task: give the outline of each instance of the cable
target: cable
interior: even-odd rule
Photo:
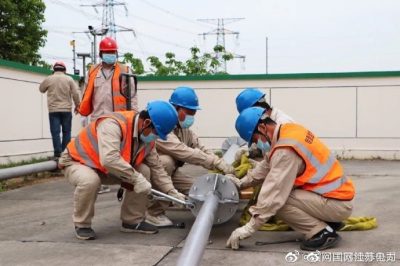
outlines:
[[[167,14],[175,17],[188,22],[205,27],[210,28],[210,27],[191,19],[180,15],[172,12],[168,10],[161,7],[155,5],[146,0],[139,0],[150,6]]]

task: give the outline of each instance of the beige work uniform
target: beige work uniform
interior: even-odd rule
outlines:
[[[77,85],[71,77],[60,71],[56,71],[42,82],[39,87],[40,92],[44,93],[47,92],[47,99],[48,109],[49,113],[56,112],[71,112],[72,105],[71,98],[74,102],[76,108],[80,103],[78,89]]]
[[[122,136],[119,124],[116,120],[108,118],[101,121],[97,127],[99,154],[100,163],[107,169],[109,175],[100,174],[95,170],[72,159],[66,150],[60,159],[60,164],[65,166],[64,170],[64,174],[70,183],[75,186],[73,222],[78,227],[90,227],[92,219],[94,215],[94,207],[98,191],[101,184],[119,184],[121,180],[120,178],[124,176],[124,181],[128,182],[133,179],[135,175],[135,171],[142,173],[145,178],[151,181],[152,185],[157,189],[167,194],[173,187],[171,180],[164,169],[155,148],[146,156],[144,161],[140,166],[135,169],[121,157],[120,152],[121,136]],[[140,194],[126,190],[121,208],[121,218],[122,222],[130,224],[136,224],[144,220],[146,211],[148,206],[148,196],[142,193]],[[138,134],[138,128],[137,124],[138,118],[134,120],[133,147],[133,155],[144,145],[139,141]]]
[[[249,209],[253,217],[257,219],[260,225],[274,215],[281,219],[289,225],[294,230],[304,234],[308,239],[323,229],[328,225],[324,222],[338,222],[342,221],[350,216],[352,212],[352,201],[345,201],[327,198],[315,193],[294,187],[295,178],[302,174],[305,168],[305,164],[301,157],[291,148],[278,148],[274,153],[269,163],[267,161],[268,155],[258,164],[256,168],[250,171],[243,181],[243,187],[247,187],[254,184],[263,182],[257,203]],[[272,147],[276,144],[280,125],[277,125],[271,145]]]
[[[171,176],[174,187],[182,193],[187,194],[195,180],[195,176],[190,176],[181,170],[182,163],[187,163],[195,165],[199,165],[207,169],[214,169],[214,164],[219,158],[212,151],[208,150],[200,143],[196,134],[191,129],[184,129],[180,127],[176,127],[173,132],[170,133],[165,141],[158,139],[156,143],[157,150],[160,155],[160,158],[167,173]],[[154,216],[162,214],[168,206],[168,203],[162,202],[158,202],[149,207],[149,213]]]
[[[112,78],[114,71],[115,65],[111,68],[104,68],[101,64],[97,73],[96,78],[94,82],[94,89],[92,101],[93,111],[90,115],[90,121],[93,121],[102,115],[107,114],[114,112],[113,108],[112,85]],[[131,79],[131,84],[132,88],[131,93],[131,102],[132,110],[138,111],[138,102],[137,95],[134,94],[133,79]],[[89,71],[86,76],[85,89],[86,89],[88,81]],[[125,72],[125,67],[121,67],[121,72]],[[129,68],[129,73],[132,73],[130,69]]]

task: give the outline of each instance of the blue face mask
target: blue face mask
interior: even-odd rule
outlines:
[[[109,64],[113,64],[115,63],[117,59],[117,55],[115,54],[111,54],[103,53],[102,55],[102,59],[104,63]]]
[[[180,122],[179,122],[181,127],[184,128],[188,128],[193,125],[194,121],[194,116],[190,115],[186,115],[184,121]]]
[[[269,143],[267,142],[262,142],[261,139],[258,139],[257,144],[257,148],[261,150],[263,154],[264,154],[270,151],[270,147],[271,148]]]
[[[140,140],[147,144],[152,142],[156,140],[158,137],[159,136],[155,135],[152,131],[149,135],[145,136],[142,134],[144,133],[140,134]]]

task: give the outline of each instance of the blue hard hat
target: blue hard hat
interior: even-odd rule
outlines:
[[[236,121],[235,127],[241,138],[243,138],[249,145],[250,146],[252,142],[251,141],[252,137],[260,119],[265,111],[266,110],[260,107],[249,107],[251,108],[247,108],[240,113]]]
[[[237,97],[236,100],[236,104],[238,112],[240,113],[245,109],[251,107],[265,95],[266,94],[262,92],[257,88],[247,88],[241,92]]]
[[[202,109],[199,106],[198,98],[193,88],[184,86],[180,87],[177,87],[172,94],[169,101],[171,104],[189,109],[194,110],[198,110]]]
[[[147,109],[151,120],[159,137],[164,140],[166,140],[166,136],[174,129],[178,122],[178,115],[176,109],[169,103],[165,101],[159,100],[155,100],[147,103]]]

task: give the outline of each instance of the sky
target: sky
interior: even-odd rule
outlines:
[[[190,47],[198,46],[202,52],[210,52],[217,41],[216,35],[207,35],[205,39],[201,34],[215,30],[217,25],[197,20],[225,18],[225,28],[234,32],[239,32],[238,38],[233,35],[225,35],[226,50],[235,54],[245,56],[245,61],[238,59],[227,63],[227,71],[231,74],[296,73],[311,73],[400,70],[400,0],[272,0],[198,0],[115,0],[125,3],[126,9],[122,6],[114,6],[115,20],[116,24],[134,30],[135,35],[131,32],[121,32],[116,34],[120,53],[130,52],[144,61],[150,56],[156,56],[162,59],[166,52],[174,52],[178,60],[187,60],[190,56]],[[75,33],[86,31],[89,25],[100,29],[102,20],[102,7],[97,7],[98,14],[93,7],[81,6],[100,3],[104,0],[44,0],[46,7],[44,28],[48,30],[47,43],[39,52],[47,63],[53,63],[58,60],[63,60],[67,65],[68,73],[73,66],[71,40],[76,39],[76,52],[90,52],[91,37],[84,33]],[[77,68],[82,69],[82,61],[78,59]],[[229,18],[244,18],[230,23]]]

